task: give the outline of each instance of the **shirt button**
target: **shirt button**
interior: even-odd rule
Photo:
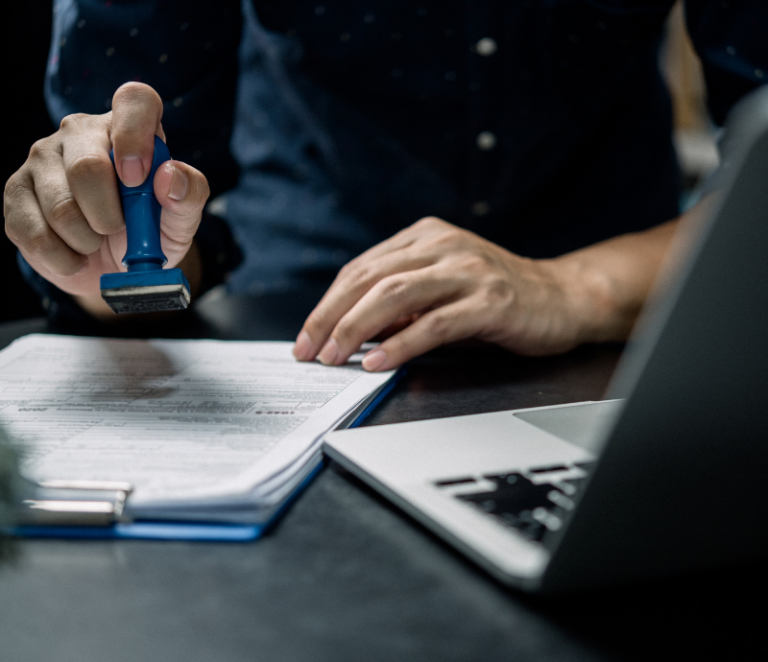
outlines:
[[[496,146],[497,140],[495,134],[489,131],[483,131],[478,135],[476,139],[476,143],[479,149],[486,151],[492,150]]]
[[[478,217],[486,215],[490,210],[490,206],[488,202],[484,201],[478,201],[471,205],[471,212],[473,215]]]
[[[486,37],[479,40],[475,45],[475,50],[479,55],[484,56],[491,56],[496,52],[498,47],[497,42],[493,39],[489,37]]]

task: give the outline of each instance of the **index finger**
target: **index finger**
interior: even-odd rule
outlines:
[[[165,140],[161,122],[163,110],[162,100],[155,90],[147,85],[133,82],[124,84],[114,93],[111,138],[114,151],[115,167],[119,177],[126,186],[133,187],[142,184],[151,170],[154,148],[154,136],[156,135]]]
[[[357,258],[343,268],[326,293],[306,320],[298,336],[294,349],[294,356],[299,360],[313,360],[325,343],[338,323],[371,289],[388,276],[424,268],[434,261],[432,255],[415,253],[405,249],[385,254],[378,258],[371,259],[365,254]]]
[[[72,193],[90,228],[102,235],[114,233],[124,228],[123,216],[114,169],[109,159],[110,143],[108,131],[103,129],[102,116],[69,123],[69,130],[73,135],[73,140],[62,141],[61,147],[64,170],[68,186]],[[93,126],[102,127],[102,130],[93,130]],[[85,234],[85,228],[81,228],[80,232]]]

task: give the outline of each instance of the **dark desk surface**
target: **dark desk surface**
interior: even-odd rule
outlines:
[[[503,587],[332,463],[327,467],[267,537],[255,543],[234,544],[131,541],[22,541],[16,564],[0,568],[0,659],[4,662],[240,661],[369,660],[540,660],[763,659],[767,648],[761,635],[765,606],[753,607],[750,597],[762,601],[768,585],[765,571],[758,564],[600,591],[543,599],[522,595]],[[375,424],[600,398],[619,357],[619,347],[586,347],[556,359],[522,359],[491,348],[440,350],[414,362],[406,378],[366,423]],[[292,340],[317,293],[308,292],[292,297],[204,301],[198,314],[186,315],[163,336]],[[44,319],[0,325],[0,347],[23,333],[46,331]]]

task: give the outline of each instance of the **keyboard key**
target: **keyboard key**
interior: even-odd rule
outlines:
[[[552,512],[556,507],[549,495],[554,492],[566,498],[554,485],[548,483],[536,485],[519,473],[487,475],[486,479],[496,484],[496,490],[456,495],[456,498],[468,503],[493,516],[506,525],[514,527],[533,540],[540,540],[548,528],[559,528],[560,519]],[[541,508],[548,514],[535,517],[534,512]]]

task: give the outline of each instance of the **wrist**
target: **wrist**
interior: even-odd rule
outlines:
[[[550,261],[557,273],[567,301],[566,308],[579,335],[578,342],[626,341],[651,291],[679,222],[674,220],[641,232],[619,236],[560,257]]]
[[[641,306],[622,299],[620,286],[607,271],[594,265],[579,252],[549,260],[545,260],[559,285],[563,297],[564,325],[573,333],[573,345],[626,340]]]

